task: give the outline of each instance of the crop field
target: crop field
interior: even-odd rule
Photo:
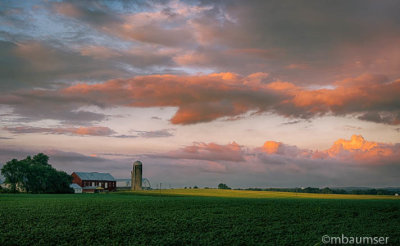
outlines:
[[[307,196],[316,194],[296,194],[276,192],[258,192],[205,190],[178,190],[148,191],[136,193],[127,192],[102,194],[35,195],[29,194],[0,194],[0,245],[185,245],[189,244],[196,245],[322,245],[321,240],[322,235],[340,236],[342,234],[349,236],[379,236],[390,237],[389,245],[400,245],[400,200],[392,197],[360,196],[335,197],[322,195],[311,198]]]
[[[153,195],[162,195],[185,196],[195,196],[218,197],[241,198],[303,198],[326,199],[392,199],[400,201],[399,197],[387,195],[364,195],[342,194],[327,194],[305,193],[284,192],[272,191],[261,191],[239,190],[210,189],[167,189],[165,190],[151,190],[135,191],[134,194]]]

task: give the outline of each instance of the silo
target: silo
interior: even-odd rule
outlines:
[[[134,190],[142,190],[142,163],[139,161],[135,161],[133,164],[133,168],[131,174],[131,189]]]

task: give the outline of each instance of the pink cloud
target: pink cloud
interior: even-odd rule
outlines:
[[[108,136],[114,134],[115,132],[111,129],[107,127],[96,126],[84,127],[80,127],[62,128],[64,127],[56,128],[33,127],[27,126],[23,126],[19,127],[5,127],[4,129],[12,133],[17,134],[35,133],[56,134],[78,135],[83,136]]]
[[[244,151],[243,147],[239,145],[235,142],[225,145],[221,145],[214,143],[198,143],[197,142],[189,146],[184,147],[178,150],[167,153],[166,157],[172,158],[187,159],[203,160],[212,161],[228,161],[239,162],[244,161]]]
[[[172,124],[191,124],[203,122],[209,122],[220,118],[231,119],[249,112],[261,113],[270,112],[290,118],[303,118],[308,119],[316,116],[329,115],[352,115],[364,120],[395,125],[400,124],[400,111],[397,106],[400,102],[400,80],[389,81],[385,76],[366,75],[335,82],[334,88],[312,89],[301,87],[289,82],[278,81],[267,83],[268,73],[256,73],[245,76],[227,72],[204,75],[152,75],[138,76],[127,79],[115,79],[95,84],[80,83],[56,91],[50,90],[35,90],[27,92],[19,92],[0,98],[0,103],[23,107],[35,99],[36,104],[45,103],[53,97],[55,102],[62,101],[64,107],[75,109],[80,106],[95,105],[101,107],[113,107],[117,106],[136,107],[177,107],[177,111],[171,119]]]
[[[317,150],[303,149],[296,146],[290,145],[275,141],[267,141],[259,148],[249,149],[234,142],[224,145],[213,143],[198,143],[196,142],[192,145],[181,148],[161,156],[166,157],[180,159],[185,159],[202,160],[218,162],[218,161],[241,162],[251,162],[258,159],[266,159],[263,157],[274,157],[277,162],[281,158],[287,158],[295,162],[308,160],[313,162],[317,161],[332,161],[348,163],[351,162],[380,165],[396,160],[400,160],[400,144],[392,144],[373,142],[365,140],[361,135],[353,135],[350,140],[338,139],[329,149],[323,150]]]
[[[263,146],[262,149],[264,151],[269,154],[273,154],[278,153],[279,147],[283,146],[282,145],[282,143],[273,141],[266,141]]]
[[[307,64],[301,63],[293,63],[295,64],[291,64],[285,67],[288,69],[296,69],[303,70],[308,69],[311,67]]]
[[[328,159],[346,162],[354,161],[360,163],[377,164],[377,165],[385,163],[389,161],[400,160],[400,144],[390,144],[366,141],[361,135],[353,135],[350,140],[338,139],[329,149],[320,151],[307,150],[273,141],[266,141],[262,148],[260,148],[261,151],[269,155],[278,155],[296,158],[304,158],[312,160],[323,160]]]
[[[362,162],[378,162],[382,160],[394,158],[398,159],[400,156],[400,145],[387,144],[375,142],[371,142],[366,140],[360,135],[353,135],[350,140],[340,139],[335,142],[330,149],[325,151],[329,157],[344,160],[351,159]]]

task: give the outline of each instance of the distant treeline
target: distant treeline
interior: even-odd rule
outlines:
[[[274,191],[287,192],[306,193],[310,193],[331,194],[347,194],[378,195],[395,195],[396,192],[394,191],[383,189],[357,189],[353,190],[337,189],[332,189],[327,187],[322,189],[318,188],[309,187],[305,188],[249,188],[244,190],[263,191]]]

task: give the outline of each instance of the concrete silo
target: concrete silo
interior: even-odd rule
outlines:
[[[131,174],[131,185],[132,183],[131,189],[134,190],[142,190],[142,163],[139,161],[135,161],[133,164],[133,168]]]

